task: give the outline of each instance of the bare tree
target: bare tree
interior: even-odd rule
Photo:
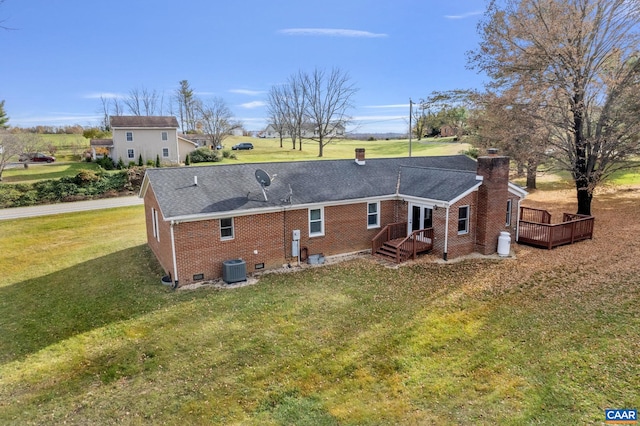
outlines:
[[[40,135],[32,133],[10,133],[4,129],[0,129],[0,182],[2,179],[2,174],[7,165],[11,162],[17,161],[21,154],[40,151],[43,145],[43,142]],[[28,162],[24,162],[26,168],[27,166]]]
[[[144,115],[149,116],[157,115],[156,113],[161,107],[161,97],[156,90],[150,90],[146,88],[142,88],[142,102]]]
[[[526,183],[527,189],[535,189],[538,166],[544,161],[550,135],[550,130],[537,108],[542,102],[535,91],[523,92],[517,88],[513,88],[498,95],[491,92],[480,93],[471,91],[470,98],[475,102],[475,107],[470,109],[470,115],[467,128],[469,140],[474,146],[484,148],[498,148],[516,162],[519,173],[526,171]]]
[[[227,136],[231,135],[234,130],[242,127],[241,123],[234,120],[233,115],[226,103],[222,98],[216,97],[206,103],[202,102],[196,102],[196,111],[204,133],[208,138],[212,147],[216,148],[221,144]]]
[[[159,108],[160,96],[156,90],[151,90],[143,87],[141,88],[135,88],[130,90],[128,96],[122,100],[131,115],[142,116],[153,116]]]
[[[13,30],[13,28],[8,27],[4,25],[4,22],[7,20],[2,19],[4,20],[0,20],[0,29],[9,30]],[[5,0],[0,0],[0,5],[2,5],[3,4]]]
[[[270,124],[279,135],[280,145],[281,149],[283,146],[283,139],[288,123],[287,108],[285,94],[285,88],[282,86],[272,86],[268,94],[267,103],[267,110],[268,120]]]
[[[123,102],[121,99],[117,98],[113,98],[111,102],[112,108],[112,114],[110,115],[119,116],[123,116],[124,114],[124,107]]]
[[[314,135],[312,139],[318,141],[319,152],[318,156],[323,157],[323,148],[339,134],[338,129],[344,129],[350,118],[347,114],[348,110],[352,108],[352,99],[357,90],[350,81],[350,77],[339,69],[334,67],[328,75],[324,70],[316,69],[310,74],[302,73],[301,77],[306,101],[306,116],[314,129]]]
[[[293,144],[293,149],[296,149],[296,138],[298,141],[299,150],[302,151],[302,142],[304,129],[308,121],[307,114],[307,99],[305,91],[304,82],[305,78],[303,72],[299,72],[290,76],[285,87],[285,92],[286,106],[288,121],[287,125]]]
[[[561,166],[570,172],[575,183],[579,214],[590,214],[594,189],[615,171],[630,167],[629,159],[640,153],[640,100],[637,95],[640,90],[640,61],[637,54],[640,49],[640,2],[626,0],[491,0],[484,19],[480,26],[482,40],[478,49],[469,56],[470,64],[487,73],[491,79],[489,87],[499,93],[517,85],[527,90],[543,88],[548,95],[540,106],[545,109],[543,116],[550,132],[550,153]]]
[[[110,131],[110,118],[109,120],[110,113],[110,100],[101,94],[100,99],[100,108],[98,112],[102,115],[100,126],[103,131]]]
[[[135,116],[139,116],[143,115],[142,110],[141,102],[142,95],[139,88],[135,88],[130,90],[128,96],[122,100],[125,106],[126,106],[130,114]]]

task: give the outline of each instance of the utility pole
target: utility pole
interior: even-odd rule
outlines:
[[[409,127],[409,157],[412,157],[412,107],[413,103],[411,99],[411,97],[409,100],[410,104],[410,108]]]

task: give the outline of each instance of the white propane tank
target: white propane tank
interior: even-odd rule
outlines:
[[[504,257],[509,256],[510,252],[510,247],[511,237],[509,232],[501,231],[498,240],[498,246],[497,251],[499,256]]]

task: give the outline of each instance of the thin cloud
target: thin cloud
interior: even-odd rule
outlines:
[[[365,106],[364,108],[380,109],[397,108],[409,108],[409,104],[405,104],[399,104],[379,105],[375,105]]]
[[[447,15],[443,16],[447,19],[449,19],[456,20],[469,18],[475,16],[481,15],[484,12],[480,11],[472,11],[474,12],[470,12],[459,15]]]
[[[125,97],[126,96],[121,94],[115,93],[107,92],[104,92],[100,93],[93,93],[85,95],[84,98],[89,99],[98,99],[102,98],[109,99],[117,99]]]
[[[283,29],[278,31],[279,33],[294,36],[319,36],[338,37],[361,38],[377,38],[386,37],[389,35],[382,33],[374,33],[366,31],[343,29],[317,28],[293,28],[289,29]]]
[[[97,121],[102,117],[95,115],[88,115],[68,113],[54,113],[50,115],[22,117],[18,117],[11,121],[15,122],[19,125],[26,125],[42,123],[47,123],[53,125],[60,125],[79,124],[82,122],[90,122]]]
[[[252,90],[242,89],[232,89],[228,91],[231,93],[253,96],[255,96],[260,95],[266,93],[263,91]]]
[[[263,101],[252,101],[254,102],[250,102],[241,104],[239,105],[243,108],[250,109],[258,108],[264,106],[266,103]]]

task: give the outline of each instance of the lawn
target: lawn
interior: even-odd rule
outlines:
[[[243,162],[265,162],[334,159],[344,159],[355,158],[355,148],[366,148],[366,157],[370,158],[383,157],[397,157],[408,156],[409,150],[409,140],[378,140],[374,141],[340,140],[333,141],[323,148],[323,157],[318,157],[318,143],[307,139],[303,140],[302,150],[293,150],[290,139],[285,139],[281,148],[279,139],[246,138],[235,137],[224,140],[225,149],[229,149],[235,144],[241,142],[252,142],[255,148],[250,150],[233,151],[238,160],[225,159],[223,163],[236,161]],[[411,146],[411,151],[413,156],[436,155],[455,155],[470,148],[466,143],[453,142],[451,138],[430,138],[419,141],[413,140]]]
[[[0,222],[0,337],[0,424],[258,424],[262,425],[413,424],[603,424],[605,408],[640,408],[640,318],[636,312],[640,301],[639,224],[636,218],[640,194],[638,189],[599,192],[593,206],[596,222],[595,239],[550,251],[515,245],[517,259],[470,259],[442,264],[427,256],[397,269],[389,269],[367,258],[289,273],[263,275],[256,285],[230,290],[201,289],[173,291],[159,283],[162,273],[145,243],[143,209],[136,207]],[[559,211],[576,211],[571,189],[534,192],[524,204]]]
[[[91,170],[98,171],[100,168],[98,164],[94,163],[80,162],[56,162],[48,164],[30,164],[26,170],[22,166],[18,167],[5,169],[3,173],[3,183],[30,183],[41,180],[52,179],[58,179],[67,176],[75,176],[82,170]]]

